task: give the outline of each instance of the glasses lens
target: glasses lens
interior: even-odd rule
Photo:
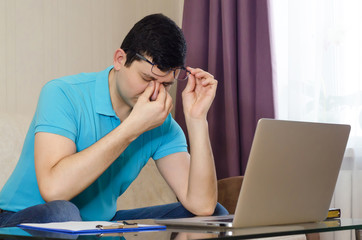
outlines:
[[[182,81],[182,80],[186,80],[188,78],[189,72],[185,69],[176,69],[174,73],[175,75],[175,79]]]

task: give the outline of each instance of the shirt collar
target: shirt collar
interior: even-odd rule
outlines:
[[[113,68],[113,66],[111,66],[106,69],[98,73],[98,75],[96,78],[95,98],[95,102],[96,112],[99,114],[110,116],[116,116],[116,114],[112,106],[112,105],[109,88],[109,83],[108,79],[109,73]]]

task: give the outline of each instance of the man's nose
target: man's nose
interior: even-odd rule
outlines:
[[[155,86],[154,91],[151,97],[151,101],[155,101],[157,98],[159,92],[160,86],[162,84],[158,83],[160,82],[154,81]]]

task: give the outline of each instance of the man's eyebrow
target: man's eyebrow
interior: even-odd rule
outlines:
[[[156,80],[158,79],[153,76],[142,72],[141,75],[142,73],[143,77],[149,78],[151,80]]]

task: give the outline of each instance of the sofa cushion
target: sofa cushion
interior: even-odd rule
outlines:
[[[163,178],[159,172],[153,159],[150,159],[134,182],[130,186],[118,199],[117,204],[118,209],[128,209],[135,208],[158,205],[176,202],[177,200],[175,195]]]
[[[23,144],[31,119],[31,117],[26,115],[16,114],[0,113],[0,189],[1,189],[14,169],[20,155]]]

